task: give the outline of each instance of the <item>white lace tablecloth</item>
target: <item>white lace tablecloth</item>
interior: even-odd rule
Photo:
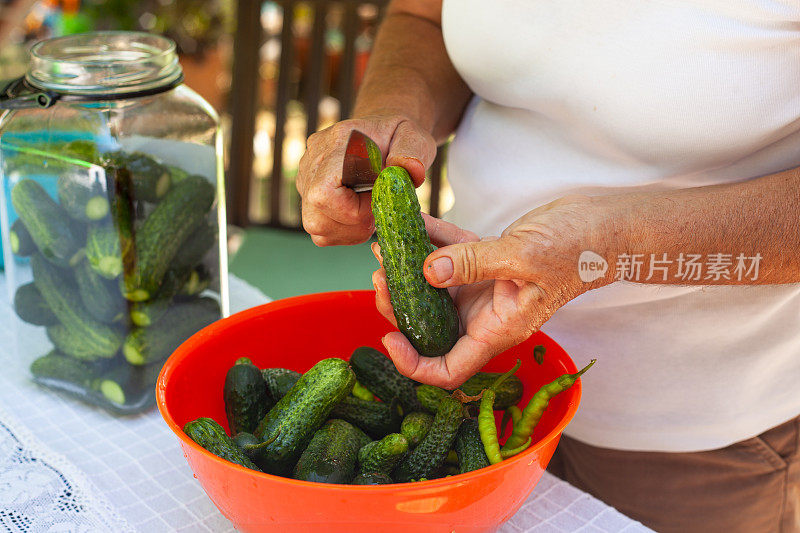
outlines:
[[[45,341],[37,335],[14,335],[18,322],[5,298],[0,298],[0,530],[28,532],[101,532],[233,531],[232,526],[214,506],[193,477],[175,438],[156,410],[136,416],[114,417],[99,409],[41,388],[30,381],[28,372],[29,359],[17,359],[17,343],[25,343],[25,354],[32,349],[46,351]],[[599,501],[546,472],[531,496],[518,513],[500,529],[504,532],[640,532],[649,530]],[[268,298],[235,276],[230,276],[231,309],[235,312],[266,302]],[[4,278],[0,273],[0,294],[4,294]]]

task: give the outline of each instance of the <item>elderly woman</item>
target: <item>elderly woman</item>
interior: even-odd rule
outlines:
[[[402,334],[392,332],[382,340],[400,372],[417,380],[446,387],[457,386],[495,355],[543,328],[568,351],[580,367],[594,356],[599,360],[585,380],[582,406],[562,439],[552,467],[556,474],[659,531],[800,531],[800,152],[800,5],[780,0],[641,1],[395,0],[387,11],[352,118],[311,136],[298,178],[305,228],[320,247],[367,241],[374,229],[368,193],[357,194],[342,186],[340,171],[348,132],[357,128],[373,138],[387,155],[386,165],[403,165],[419,186],[440,142],[456,132],[448,153],[448,173],[456,203],[444,220],[425,218],[435,250],[427,259],[423,272],[433,286],[451,288],[461,319],[463,336],[444,358],[420,358]],[[392,319],[384,271],[373,276],[380,312]]]

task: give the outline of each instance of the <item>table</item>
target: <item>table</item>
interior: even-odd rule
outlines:
[[[210,501],[188,467],[177,441],[156,410],[136,416],[114,417],[99,409],[41,388],[28,379],[28,359],[19,360],[15,356],[20,345],[45,352],[48,347],[43,335],[28,334],[4,298],[0,302],[0,456],[0,525],[11,531],[139,531],[143,532],[188,531],[228,532],[234,529]],[[545,472],[533,493],[514,517],[501,528],[501,532],[644,532],[649,530],[596,499]],[[232,313],[269,301],[259,291],[235,276],[230,276]],[[0,291],[6,280],[0,273]],[[22,326],[22,334],[14,332]]]

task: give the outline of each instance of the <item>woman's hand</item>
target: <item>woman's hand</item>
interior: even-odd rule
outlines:
[[[479,239],[475,234],[443,221],[424,215],[427,229],[434,244],[441,247],[427,257],[423,267],[425,276],[433,286],[449,288],[460,316],[462,336],[447,355],[435,358],[421,357],[401,332],[391,332],[382,339],[399,372],[415,380],[449,389],[455,388],[477,372],[491,358],[527,339],[561,306],[586,291],[610,283],[613,279],[613,270],[594,282],[584,283],[578,275],[578,261],[582,251],[591,250],[607,258],[611,251],[602,237],[612,233],[607,212],[588,197],[567,197],[533,210],[509,226],[500,237]],[[386,318],[396,324],[389,297],[385,271],[381,268],[373,274],[377,308]],[[380,261],[379,248],[375,243],[372,249]]]
[[[399,115],[379,115],[343,121],[310,136],[307,142],[307,149],[299,164],[296,186],[302,200],[302,225],[318,246],[355,244],[366,241],[374,232],[374,222],[371,209],[371,193],[357,193],[342,185],[342,166],[348,138],[353,128],[363,132],[377,143],[383,154],[387,154],[386,165],[398,165],[408,170],[416,186],[422,185],[425,175],[425,170],[433,161],[436,154],[436,145],[432,136],[411,120]]]

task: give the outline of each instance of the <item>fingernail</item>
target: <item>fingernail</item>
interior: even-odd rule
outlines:
[[[454,272],[453,264],[451,258],[444,256],[446,257],[440,257],[431,262],[428,267],[432,274],[429,277],[434,281],[441,283],[445,282],[451,278]]]

